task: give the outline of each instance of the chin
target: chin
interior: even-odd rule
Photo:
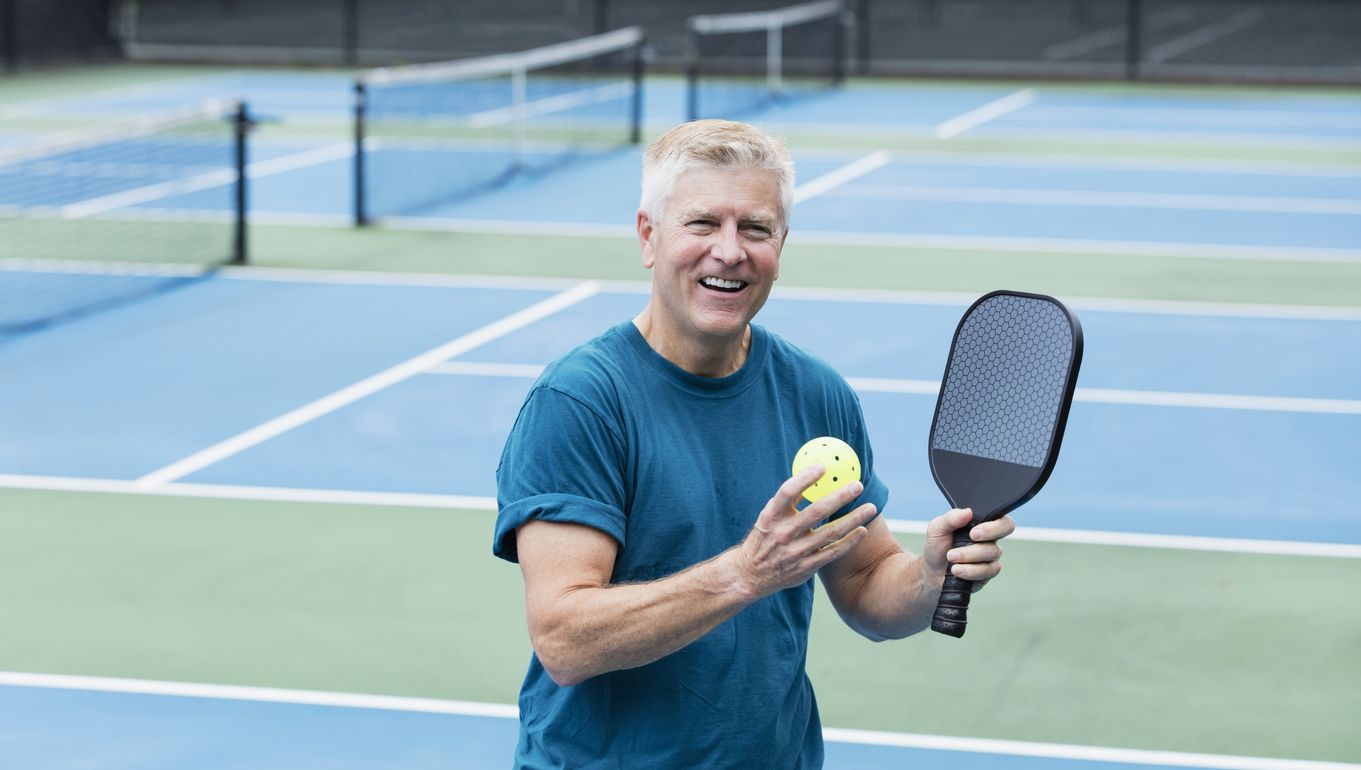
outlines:
[[[749,319],[745,316],[728,318],[706,318],[696,319],[692,327],[705,336],[717,338],[729,338],[743,334],[748,326]]]

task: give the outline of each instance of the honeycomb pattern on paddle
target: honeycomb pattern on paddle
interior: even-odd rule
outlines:
[[[1068,365],[1073,353],[1073,333],[1068,316],[1060,306],[1043,299],[998,294],[977,305],[961,325],[950,362],[932,442],[933,448],[1034,467],[1043,467],[1062,400]]]

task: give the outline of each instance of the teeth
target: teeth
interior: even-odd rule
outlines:
[[[722,279],[710,276],[702,279],[702,283],[708,287],[715,288],[733,290],[739,289],[746,285],[741,281]]]

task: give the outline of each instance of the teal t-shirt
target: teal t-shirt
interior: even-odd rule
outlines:
[[[583,524],[612,536],[619,545],[612,583],[662,579],[741,543],[780,484],[789,477],[795,451],[809,439],[830,434],[848,442],[861,457],[865,492],[847,510],[868,501],[883,510],[888,491],[874,473],[873,457],[858,399],[842,377],[819,359],[753,324],[748,359],[740,370],[723,378],[705,378],[684,371],[653,351],[632,322],[623,322],[549,366],[529,393],[504,448],[497,474],[498,508],[493,550],[498,557],[516,561],[515,528],[533,519]],[[804,667],[814,588],[812,579],[752,604],[687,647],[646,666],[599,675],[569,688],[556,685],[533,656],[519,698],[521,723],[516,768],[816,768],[822,765],[823,750],[818,708]]]

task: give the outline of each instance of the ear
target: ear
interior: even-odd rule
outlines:
[[[779,280],[780,257],[789,232],[788,227],[780,234],[776,254],[776,269],[775,274],[772,280]]]
[[[641,250],[641,259],[643,267],[650,270],[655,263],[655,255],[652,244],[652,238],[655,232],[654,224],[646,210],[639,209],[636,214],[636,228]]]

